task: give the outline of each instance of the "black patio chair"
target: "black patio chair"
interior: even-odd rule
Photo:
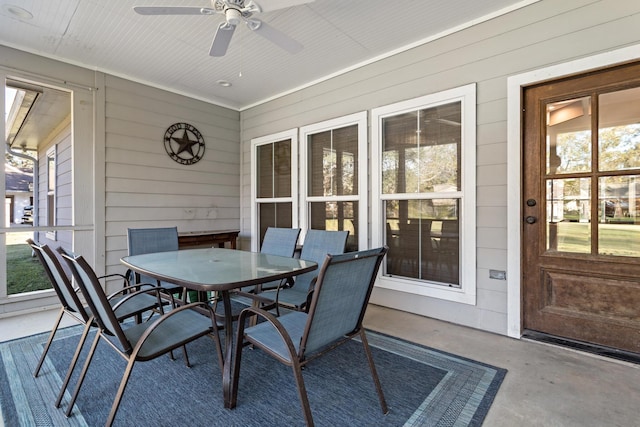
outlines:
[[[80,289],[73,286],[55,253],[48,245],[37,243],[31,239],[26,240],[40,261],[61,303],[61,309],[48,338],[34,373],[34,378],[38,375],[63,317],[67,314],[79,323],[85,326],[72,359],[55,404],[58,408],[65,392],[91,326],[96,326],[91,309],[83,304],[79,295]],[[123,321],[132,317],[137,317],[143,313],[161,309],[157,299],[147,294],[140,294],[134,298],[130,298],[121,303],[124,294],[138,291],[142,286],[150,287],[151,285],[125,286],[117,292],[108,296],[109,305],[117,306],[115,313],[118,321]],[[127,284],[125,276],[118,274],[111,274],[97,279],[121,277]]]
[[[157,228],[129,228],[127,231],[128,255],[137,255],[149,253],[160,252],[175,251],[179,250],[179,244],[177,227],[159,227]],[[186,301],[187,290],[175,284],[158,281],[150,277],[128,270],[126,274],[132,283],[155,283],[165,289],[171,294],[180,294],[181,301]]]
[[[266,254],[290,257],[294,256],[299,235],[301,230],[298,228],[288,228],[268,227],[265,233],[261,247],[260,252]],[[281,281],[277,281],[275,282],[267,283],[260,285],[260,290],[277,289],[277,288]]]
[[[267,254],[289,257],[293,257],[296,249],[299,234],[301,230],[298,228],[288,228],[268,227],[265,233],[260,252]],[[284,281],[275,281],[258,285],[241,288],[240,290],[236,291],[236,295],[252,299],[254,303],[273,304],[272,298],[265,298],[260,295],[264,290],[275,290]]]
[[[297,310],[306,310],[311,298],[316,278],[327,254],[335,255],[344,253],[349,233],[348,231],[337,231],[317,230],[311,229],[307,231],[300,255],[300,259],[317,262],[319,269],[296,276],[293,284],[281,283],[277,287],[273,301],[271,306],[265,305],[268,308],[275,308],[278,315],[280,315],[280,307]],[[264,297],[269,293],[263,293]]]
[[[111,306],[93,270],[82,256],[72,256],[62,253],[63,257],[72,268],[72,272],[93,313],[98,326],[98,331],[90,349],[65,415],[70,415],[79,393],[99,341],[103,340],[128,362],[106,423],[106,427],[113,424],[135,362],[152,360],[175,349],[206,335],[212,334],[216,345],[218,359],[221,371],[223,367],[222,349],[218,332],[219,328],[212,309],[206,302],[198,302],[175,307],[168,312],[138,324],[124,326],[118,321],[115,312],[119,306]],[[160,288],[140,290],[124,297],[121,304],[143,292],[153,294],[159,301],[160,297]],[[190,365],[185,349],[184,355],[186,366]],[[194,310],[197,306],[201,311]]]
[[[234,350],[233,363],[231,407],[235,407],[237,403],[239,377],[243,347],[248,344],[257,347],[284,364],[292,367],[306,423],[312,427],[313,420],[302,374],[302,368],[316,358],[354,337],[359,337],[363,345],[383,413],[388,413],[387,406],[362,323],[365,312],[380,264],[388,249],[386,247],[337,255],[327,255],[317,279],[308,312],[292,311],[279,317],[261,308],[249,307],[242,311],[239,318],[236,345]],[[258,316],[267,320],[250,327],[245,326],[246,316]]]

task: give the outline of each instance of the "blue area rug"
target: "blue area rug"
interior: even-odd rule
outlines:
[[[315,423],[320,426],[481,426],[505,375],[506,370],[373,332],[367,334],[390,411],[386,416],[382,414],[360,342],[350,342],[311,363],[303,372]],[[149,362],[140,362],[135,366],[115,422],[117,426],[278,426],[305,425],[291,369],[258,351],[246,347],[241,368],[238,405],[234,410],[223,409],[221,375],[215,356],[213,340],[205,337],[188,346],[191,368],[185,368],[180,350],[172,362],[167,355]],[[53,405],[81,331],[78,326],[59,330],[38,378],[33,378],[32,373],[47,338],[45,333],[0,344],[0,405],[5,426],[99,426],[104,424],[126,364],[106,343],[100,343],[71,417],[67,419],[64,415],[70,392],[65,397],[59,410]]]

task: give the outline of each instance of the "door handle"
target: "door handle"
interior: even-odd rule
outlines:
[[[537,218],[533,216],[527,216],[525,219],[525,221],[529,224],[534,224],[537,220]]]

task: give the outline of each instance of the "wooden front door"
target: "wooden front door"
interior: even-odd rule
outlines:
[[[640,354],[640,62],[527,87],[524,91],[522,239],[523,328],[527,330],[632,352]]]

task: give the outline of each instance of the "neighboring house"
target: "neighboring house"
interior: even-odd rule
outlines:
[[[457,104],[455,113],[472,126],[464,129],[462,142],[455,140],[459,174],[453,184],[462,191],[447,191],[438,200],[407,212],[446,211],[449,216],[463,212],[457,219],[462,245],[455,261],[448,262],[461,276],[450,279],[454,287],[410,277],[381,277],[370,300],[374,303],[504,335],[520,338],[537,303],[560,302],[564,305],[546,310],[554,315],[587,311],[594,305],[585,295],[602,295],[593,280],[578,293],[567,291],[582,266],[572,263],[572,275],[564,275],[562,263],[529,270],[532,251],[558,249],[529,234],[544,222],[544,187],[532,196],[522,193],[529,173],[537,173],[538,184],[548,177],[538,170],[545,161],[525,157],[526,149],[546,139],[524,140],[524,114],[541,108],[525,108],[524,90],[552,80],[640,60],[640,1],[559,1],[545,0],[481,23],[241,111],[208,103],[118,77],[0,46],[0,74],[34,80],[35,76],[73,93],[72,149],[67,152],[64,178],[68,186],[63,204],[72,212],[64,225],[72,232],[73,249],[87,256],[99,272],[122,272],[120,258],[126,254],[126,228],[177,225],[181,231],[240,228],[240,249],[256,249],[260,215],[276,203],[287,203],[292,224],[313,227],[318,204],[335,205],[359,239],[349,243],[361,247],[390,243],[396,229],[383,207],[396,201],[432,200],[438,191],[421,189],[425,194],[413,195],[406,188],[393,197],[382,191],[383,123],[402,127],[401,113],[423,111],[427,116],[441,105]],[[338,158],[337,151],[308,152],[307,140],[352,126],[359,133],[351,147],[353,158],[340,162],[344,172],[357,162],[360,188],[344,197],[316,197],[308,183],[309,157]],[[283,197],[266,197],[263,204],[256,192],[256,164],[263,146],[275,146],[284,141],[298,157],[291,156],[291,191]],[[166,154],[162,139],[167,128],[175,122],[188,122],[198,128],[207,143],[203,160],[191,166],[177,164]],[[633,313],[622,323],[630,331],[640,332],[638,308],[626,294],[636,292],[637,274],[613,305]],[[0,313],[54,302],[44,297],[20,305],[0,300]],[[602,274],[612,266],[599,259],[600,272],[589,274],[605,281],[612,279]],[[435,117],[459,130],[459,124],[448,115]],[[401,268],[424,262],[418,257],[400,262]],[[637,266],[632,257],[624,263],[626,271],[634,273]],[[451,189],[451,182],[437,182],[445,188]],[[542,286],[548,293],[531,294]],[[543,282],[531,285],[531,277]],[[593,198],[598,192],[584,191]],[[553,181],[548,189],[559,188]]]
[[[5,194],[6,212],[5,222],[7,228],[14,224],[24,224],[25,208],[30,207],[32,203],[33,177],[33,172],[27,172],[5,163],[5,186],[6,190]]]

